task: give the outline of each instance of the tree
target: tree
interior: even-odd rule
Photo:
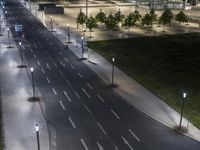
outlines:
[[[175,20],[179,22],[180,24],[186,22],[188,22],[188,18],[186,14],[182,11],[181,11],[175,16]]]
[[[105,23],[106,27],[111,31],[116,27],[117,23],[116,19],[111,13],[107,18],[106,16]]]
[[[123,24],[123,26],[128,28],[128,33],[130,28],[130,27],[134,26],[136,21],[136,19],[134,17],[134,13],[130,13],[130,14],[126,16],[124,20],[122,26]]]
[[[150,14],[148,13],[146,13],[142,18],[142,25],[144,26],[148,26],[152,24],[152,18]]]
[[[151,26],[153,25],[153,21],[154,23],[157,19],[157,16],[154,9],[151,9],[150,13],[151,19]]]
[[[120,9],[119,8],[118,12],[116,12],[114,16],[117,23],[118,24],[123,21],[123,20],[125,17],[126,16],[122,14]]]
[[[89,17],[86,21],[86,27],[89,28],[90,31],[95,27],[97,26],[97,23],[94,17],[90,16],[92,17]]]
[[[163,32],[165,28],[165,27],[167,24],[171,24],[171,22],[173,18],[174,15],[173,14],[170,9],[165,9],[163,13],[162,14],[159,19],[159,23],[163,25]]]
[[[78,23],[79,24],[83,25],[84,24],[86,20],[86,15],[82,12],[81,8],[80,11],[76,19],[77,25],[78,27]]]
[[[133,14],[134,21],[136,22],[140,20],[142,16],[140,15],[139,11],[135,10]]]
[[[104,12],[102,12],[101,8],[99,13],[97,13],[97,15],[95,17],[98,23],[99,22],[102,23],[100,24],[105,23],[106,16]]]

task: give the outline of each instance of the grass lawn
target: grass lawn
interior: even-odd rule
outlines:
[[[110,61],[114,56],[116,59],[116,63],[118,67],[143,85],[179,112],[181,108],[182,95],[183,91],[188,93],[186,100],[184,115],[195,125],[200,129],[200,34],[190,33],[191,34],[168,35],[156,37],[144,37],[128,39],[125,39],[91,42],[90,47],[103,56]]]

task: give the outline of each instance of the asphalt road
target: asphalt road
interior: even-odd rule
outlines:
[[[77,57],[69,50],[66,50],[64,45],[30,13],[16,0],[7,0],[6,7],[7,12],[7,17],[11,27],[12,34],[16,36],[14,29],[14,25],[18,23],[23,25],[25,39],[14,38],[16,42],[22,41],[23,56],[27,66],[26,68],[29,75],[30,75],[29,67],[34,67],[34,77],[37,88],[41,94],[40,101],[48,124],[51,142],[51,148],[59,150],[134,150],[200,150],[200,143],[179,134],[166,127],[161,125],[125,102],[125,101],[113,92],[109,85],[107,85]]]

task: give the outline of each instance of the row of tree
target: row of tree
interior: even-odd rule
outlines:
[[[80,11],[76,19],[77,25],[83,25],[85,24],[86,26],[90,31],[98,25],[99,22],[102,27],[102,24],[106,24],[105,25],[109,30],[113,30],[114,28],[119,27],[120,23],[123,27],[125,27],[129,29],[135,25],[136,23],[140,21],[143,26],[148,27],[152,27],[154,23],[157,23],[163,25],[163,29],[164,29],[166,25],[171,24],[173,18],[180,23],[187,22],[188,22],[188,16],[182,11],[181,11],[177,14],[174,17],[174,15],[170,9],[165,9],[161,15],[161,16],[158,17],[158,16],[153,9],[151,10],[143,16],[136,10],[132,13],[129,13],[126,17],[120,10],[120,8],[114,15],[111,13],[107,16],[100,8],[100,12],[95,15],[97,16],[93,17],[92,14],[88,19],[86,16],[80,9]]]

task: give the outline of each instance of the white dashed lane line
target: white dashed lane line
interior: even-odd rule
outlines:
[[[47,76],[46,78],[47,82],[50,83],[51,83],[51,82]]]
[[[54,94],[57,95],[57,93],[55,89],[53,87],[52,89]]]
[[[66,109],[63,103],[61,102],[63,101],[59,101],[60,104],[63,110],[67,110]]]
[[[64,57],[64,59],[67,63],[68,61],[68,59]]]
[[[85,150],[89,150],[84,140],[81,138],[80,140]]]
[[[77,128],[76,127],[71,117],[68,118],[68,119],[71,124],[73,128]]]
[[[45,72],[43,68],[41,68],[42,73],[45,74]]]
[[[66,91],[63,91],[64,94],[67,98],[69,102],[71,102],[71,98],[69,96]]]
[[[92,114],[91,110],[89,109],[87,105],[84,105],[85,109],[91,114]]]
[[[38,63],[36,64],[41,65],[39,61],[36,62]]]
[[[135,135],[137,134],[133,134],[135,133],[130,129],[128,130],[135,139],[139,142],[140,142],[140,139]]]
[[[104,134],[108,134],[106,132],[99,122],[97,122],[97,124]]]
[[[79,73],[78,72],[78,76],[83,79],[83,76]]]
[[[70,67],[74,70],[75,68],[71,63]]]
[[[97,97],[104,103],[105,102],[103,98],[98,94]]]
[[[117,119],[121,119],[120,118],[114,110],[110,109],[110,110],[114,115]]]
[[[82,90],[88,98],[92,98],[91,97],[83,87]]]
[[[91,84],[87,82],[86,84],[87,84],[90,89],[94,89],[93,88]]]

